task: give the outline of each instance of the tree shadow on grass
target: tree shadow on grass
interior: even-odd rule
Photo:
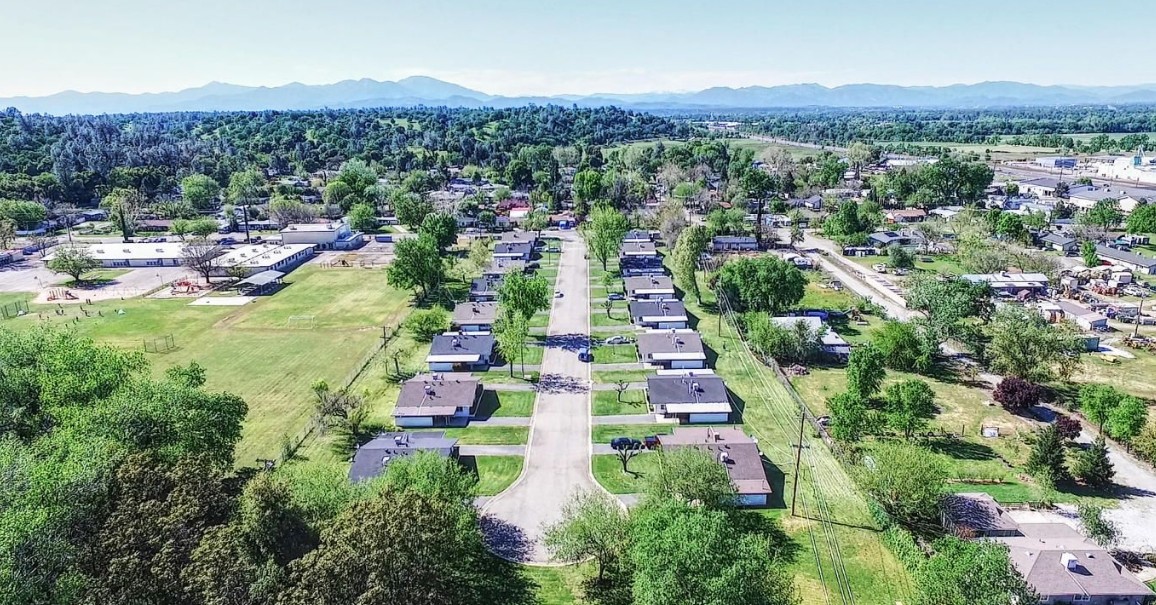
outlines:
[[[475,411],[472,415],[472,419],[479,420],[487,420],[495,414],[501,406],[499,397],[495,391],[486,389],[483,393],[482,397]]]
[[[939,440],[929,440],[926,444],[929,450],[961,460],[987,461],[999,458],[996,452],[988,446],[982,444],[956,439],[941,439]]]
[[[600,582],[595,574],[582,581],[582,590],[584,601],[596,605],[632,605],[634,601],[632,593],[632,578],[629,570],[616,567],[607,570],[604,578]]]
[[[482,517],[479,521],[486,547],[497,556],[508,561],[519,562],[524,562],[528,560],[534,547],[521,528],[491,516],[487,515]]]

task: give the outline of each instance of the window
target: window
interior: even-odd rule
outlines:
[[[1085,594],[1075,595],[1072,602],[1087,602],[1091,600],[1090,595]]]

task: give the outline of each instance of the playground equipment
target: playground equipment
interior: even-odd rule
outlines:
[[[47,300],[51,301],[60,300],[78,300],[78,297],[69,290],[61,288],[54,288],[49,290],[49,294]]]
[[[170,293],[174,295],[179,294],[195,294],[202,290],[203,286],[187,278],[182,278],[171,283]]]

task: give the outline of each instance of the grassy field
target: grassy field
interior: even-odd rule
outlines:
[[[536,393],[531,391],[502,391],[486,390],[475,414],[481,418],[489,417],[528,417],[532,415],[536,397]]]
[[[447,437],[458,439],[461,445],[523,445],[527,443],[528,439],[529,428],[522,426],[474,426],[470,427],[444,429]]]
[[[977,153],[981,158],[990,155],[991,161],[1007,161],[1028,160],[1043,156],[1054,155],[1058,152],[1056,148],[1012,145],[1008,144],[990,145],[979,143],[972,144],[941,142],[915,141],[909,144],[927,147],[937,147],[948,148],[961,153]],[[888,142],[880,142],[879,145],[886,146]]]
[[[614,383],[618,381],[635,382],[644,382],[648,376],[654,374],[654,370],[604,370],[592,372],[594,382],[607,383]]]
[[[637,455],[628,462],[627,468],[630,472],[623,472],[621,463],[616,455],[593,455],[592,468],[595,479],[608,491],[614,494],[630,494],[639,493],[644,490],[646,479],[649,473],[653,472],[660,460],[660,454],[644,452]]]
[[[609,443],[614,437],[628,437],[638,439],[648,436],[669,434],[673,432],[674,425],[668,424],[655,424],[651,425],[596,425],[592,427],[592,443]]]
[[[238,465],[250,465],[258,458],[275,458],[283,437],[300,434],[312,412],[311,384],[319,379],[340,388],[380,342],[383,323],[398,324],[410,310],[410,293],[389,287],[381,270],[344,270],[305,266],[285,277],[286,287],[275,295],[241,307],[189,306],[189,299],[143,299],[113,300],[86,307],[94,316],[75,320],[79,309],[69,306],[64,317],[47,314],[49,323],[70,324],[77,334],[119,347],[141,351],[145,342],[172,336],[173,350],[162,354],[147,354],[156,372],[195,361],[207,369],[207,389],[231,391],[247,400],[249,412],[236,456]],[[31,325],[36,322],[37,310],[51,308],[32,306],[30,315],[5,325]],[[290,316],[313,316],[313,327],[287,321]]]
[[[647,409],[644,391],[640,390],[626,390],[621,395],[622,402],[618,401],[620,395],[615,391],[595,391],[593,397],[593,415],[597,416],[631,414],[639,414],[646,413]]]
[[[728,144],[733,148],[743,150],[750,149],[754,151],[757,158],[764,158],[773,150],[778,149],[786,152],[798,160],[808,156],[818,156],[823,150],[806,147],[745,138],[727,139]],[[604,149],[604,154],[617,150],[628,150],[649,148],[655,146],[659,141],[646,141],[624,144]],[[685,144],[681,141],[664,139],[660,141],[668,148],[675,147]]]
[[[617,305],[611,312],[609,317],[604,309],[596,308],[592,310],[591,319],[591,325],[595,327],[621,327],[630,325],[630,320],[628,311],[621,305]]]
[[[619,345],[601,345],[594,348],[593,353],[594,363],[633,363],[638,361],[637,352],[634,343],[628,343]]]
[[[495,495],[506,489],[516,480],[522,469],[523,461],[522,456],[479,456],[472,458],[472,462],[468,460],[463,460],[468,466],[472,465],[479,477],[477,488],[477,494],[481,496],[490,496]]]

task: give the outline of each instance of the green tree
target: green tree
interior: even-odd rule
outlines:
[[[477,486],[478,477],[455,460],[429,452],[404,458],[397,464],[391,463],[375,485],[377,489],[408,491],[444,502],[472,508]]]
[[[763,219],[766,200],[778,186],[778,179],[760,168],[748,168],[742,176],[740,183],[745,197],[754,201],[755,205],[755,233],[756,243],[761,249],[762,245],[762,236],[764,228]]]
[[[565,562],[576,562],[591,558],[596,561],[598,568],[597,581],[603,582],[607,571],[616,568],[625,555],[629,542],[629,527],[627,518],[620,504],[612,497],[600,491],[578,492],[563,507],[560,520],[544,529],[543,543],[555,559]]]
[[[697,277],[698,262],[702,255],[709,247],[711,240],[710,236],[706,228],[700,225],[691,225],[682,230],[672,256],[672,267],[674,276],[683,290],[694,295],[698,303],[702,304],[701,291]]]
[[[1086,214],[1084,218],[1091,224],[1099,226],[1105,229],[1113,229],[1119,226],[1123,219],[1123,215],[1120,210],[1117,200],[1112,198],[1106,198],[1098,201]]]
[[[61,247],[55,253],[53,258],[47,262],[47,268],[55,273],[67,274],[72,277],[73,281],[79,283],[84,274],[101,267],[101,263],[90,254],[86,248],[74,247]]]
[[[402,192],[400,189],[398,194],[392,198],[393,209],[398,221],[411,229],[416,230],[421,226],[427,215],[434,214],[433,204],[418,194]]]
[[[356,231],[369,231],[373,230],[377,227],[376,212],[373,206],[365,203],[355,203],[350,209],[348,216],[349,223],[351,228]]]
[[[715,460],[710,452],[693,448],[681,448],[659,452],[658,470],[652,472],[646,477],[645,491],[648,498],[655,501],[670,499],[696,503],[713,508],[729,508],[735,505],[735,489],[725,468]]]
[[[1156,232],[1156,204],[1149,203],[1137,206],[1128,216],[1126,220],[1126,228],[1129,233],[1152,233]]]
[[[108,213],[110,221],[120,229],[124,243],[129,243],[131,236],[135,233],[136,222],[142,203],[142,199],[139,193],[132,189],[118,188],[111,191],[102,199],[100,207]]]
[[[743,327],[752,349],[764,356],[773,358],[781,364],[808,363],[816,358],[821,351],[821,332],[811,329],[807,323],[800,320],[788,326],[783,326],[771,321],[768,315],[764,313],[752,312],[745,314],[742,318]]]
[[[316,549],[290,564],[288,585],[277,600],[280,605],[346,605],[352,603],[453,603],[464,605],[491,605],[495,603],[525,603],[529,598],[526,584],[513,567],[498,562],[485,550],[477,523],[477,515],[472,507],[410,490],[384,489],[374,497],[354,503],[322,531],[320,543]],[[433,556],[429,553],[453,553],[453,556]]]
[[[1064,438],[1054,424],[1049,424],[1035,432],[1031,450],[1027,464],[1027,471],[1046,487],[1050,488],[1069,477],[1065,462]]]
[[[602,196],[602,179],[600,174],[597,170],[587,169],[576,173],[573,180],[573,194],[576,201],[589,205]]]
[[[775,539],[763,533],[748,532],[725,511],[695,506],[679,501],[665,501],[638,510],[631,522],[632,603],[639,605],[681,605],[689,603],[751,605],[794,605],[799,600],[788,569],[780,558],[781,549]]]
[[[548,213],[538,210],[533,210],[523,219],[522,227],[527,230],[536,232],[537,237],[541,238],[541,232],[548,228],[550,219]]]
[[[903,433],[906,439],[911,439],[914,433],[926,427],[928,418],[935,414],[935,393],[925,381],[914,379],[890,385],[884,393],[884,414],[890,427]]]
[[[526,189],[533,186],[533,176],[530,167],[523,161],[519,159],[514,159],[506,166],[506,178],[512,188],[519,189]]]
[[[430,237],[422,236],[415,238],[409,238],[398,241],[395,246],[395,257],[387,269],[387,281],[391,286],[418,290],[419,300],[424,300],[430,292],[439,288],[445,278],[445,268],[436,244]]]
[[[947,493],[947,473],[938,460],[929,450],[912,444],[882,442],[871,448],[871,461],[858,471],[860,484],[870,497],[896,522],[915,531],[921,531],[939,525],[941,504]]]
[[[1118,401],[1117,405],[1112,409],[1106,424],[1106,428],[1109,435],[1122,442],[1127,443],[1140,434],[1147,421],[1148,415],[1148,405],[1142,400],[1132,395],[1123,395]]]
[[[193,174],[182,179],[181,184],[182,198],[198,210],[211,210],[216,206],[221,190],[220,184],[211,177],[203,174]]]
[[[500,305],[501,313],[499,318],[494,327],[494,335],[499,352],[509,367],[510,376],[512,377],[514,365],[518,358],[523,356],[524,351],[529,333],[528,321],[521,313],[514,309],[504,308]]]
[[[958,337],[968,328],[964,321],[974,317],[985,321],[990,317],[993,307],[991,290],[987,284],[975,284],[958,277],[942,277],[932,273],[921,273],[908,277],[905,295],[908,308],[924,314],[925,336],[934,349],[950,338]]]
[[[872,335],[871,342],[880,352],[887,368],[900,371],[913,371],[925,374],[931,370],[934,360],[934,345],[930,346],[922,336],[916,323],[888,320]]]
[[[283,228],[296,223],[311,223],[318,215],[318,206],[307,204],[299,200],[280,197],[275,197],[266,205],[269,218],[277,223]]]
[[[723,293],[730,308],[737,312],[752,311],[764,311],[774,314],[780,314],[802,299],[806,283],[806,279],[797,267],[777,257],[768,256],[734,258],[728,261],[718,273],[716,289]]]
[[[443,253],[457,241],[457,220],[449,213],[434,213],[425,216],[418,231],[419,235],[429,237],[436,245],[439,252]]]
[[[232,204],[243,208],[244,227],[246,235],[246,242],[250,241],[250,231],[249,227],[250,207],[259,203],[262,197],[265,184],[265,179],[261,172],[252,169],[234,173],[230,177],[229,185],[226,191],[226,199]]]
[[[1085,241],[1081,243],[1080,251],[1083,262],[1088,267],[1098,267],[1101,263],[1097,250],[1097,247],[1095,243],[1091,241]]]
[[[39,227],[47,217],[47,211],[44,205],[37,202],[10,200],[0,200],[0,218],[11,220],[19,230],[33,230]]]
[[[963,540],[953,537],[944,537],[933,543],[934,554],[920,568],[916,574],[917,593],[914,601],[915,605],[968,605],[979,603],[994,605],[1014,605],[1038,602],[1038,597],[1009,558],[1008,548],[998,542],[987,540]]]
[[[855,172],[855,179],[857,180],[861,178],[862,169],[869,164],[877,155],[877,151],[868,144],[861,141],[855,141],[848,146],[847,153],[848,162]]]
[[[407,317],[403,324],[406,329],[410,330],[420,342],[431,342],[434,337],[447,331],[450,326],[450,317],[445,309],[436,306],[427,310],[415,310]]]
[[[622,240],[629,228],[629,224],[626,217],[618,211],[608,206],[599,205],[595,207],[583,229],[582,233],[586,240],[590,251],[599,262],[605,271],[609,260],[617,257]]]
[[[1113,548],[1119,536],[1119,531],[1116,525],[1112,522],[1103,518],[1103,508],[1094,504],[1080,503],[1077,507],[1077,513],[1082,531],[1097,544],[1103,548]]]
[[[518,314],[528,323],[537,312],[549,309],[551,305],[551,291],[550,283],[541,275],[530,276],[519,272],[511,272],[505,276],[499,289],[498,296],[500,306]]]
[[[489,244],[483,239],[478,238],[472,241],[468,250],[467,257],[471,266],[479,272],[488,267],[492,259],[492,253]]]
[[[15,241],[16,237],[16,226],[15,222],[9,219],[0,219],[0,249],[9,249]]]
[[[847,390],[862,400],[868,400],[877,393],[886,375],[884,359],[882,353],[874,346],[869,344],[855,348],[849,357],[846,370],[847,380]]]
[[[1106,487],[1111,484],[1115,473],[1113,465],[1109,458],[1107,444],[1103,437],[1099,435],[1090,447],[1082,450],[1076,456],[1070,469],[1072,476],[1090,486],[1098,488]]]
[[[988,328],[990,340],[985,353],[994,372],[1038,383],[1045,382],[1054,378],[1070,376],[1080,365],[1080,356],[1085,349],[1082,338],[1072,330],[1062,325],[1050,324],[1038,312],[1014,305],[1005,305],[996,312]]]
[[[847,391],[833,396],[828,399],[828,405],[832,417],[830,430],[833,437],[841,442],[855,443],[877,426],[877,418],[869,408],[866,401],[854,393]]]
[[[892,245],[887,248],[887,263],[889,267],[900,269],[910,269],[914,267],[915,257],[911,252],[898,245]]]
[[[1099,427],[1100,431],[1112,434],[1111,427],[1114,417],[1127,434],[1138,423],[1142,427],[1146,412],[1142,401],[1138,404],[1131,400],[1135,398],[1125,394],[1108,385],[1086,384],[1081,387],[1078,396],[1078,401],[1080,410],[1088,420]],[[1123,406],[1127,400],[1127,410],[1122,413],[1116,411]]]
[[[743,235],[748,233],[748,226],[745,219],[746,215],[745,211],[741,208],[737,208],[724,209],[718,209],[711,210],[706,217],[706,225],[711,236],[723,235]]]

